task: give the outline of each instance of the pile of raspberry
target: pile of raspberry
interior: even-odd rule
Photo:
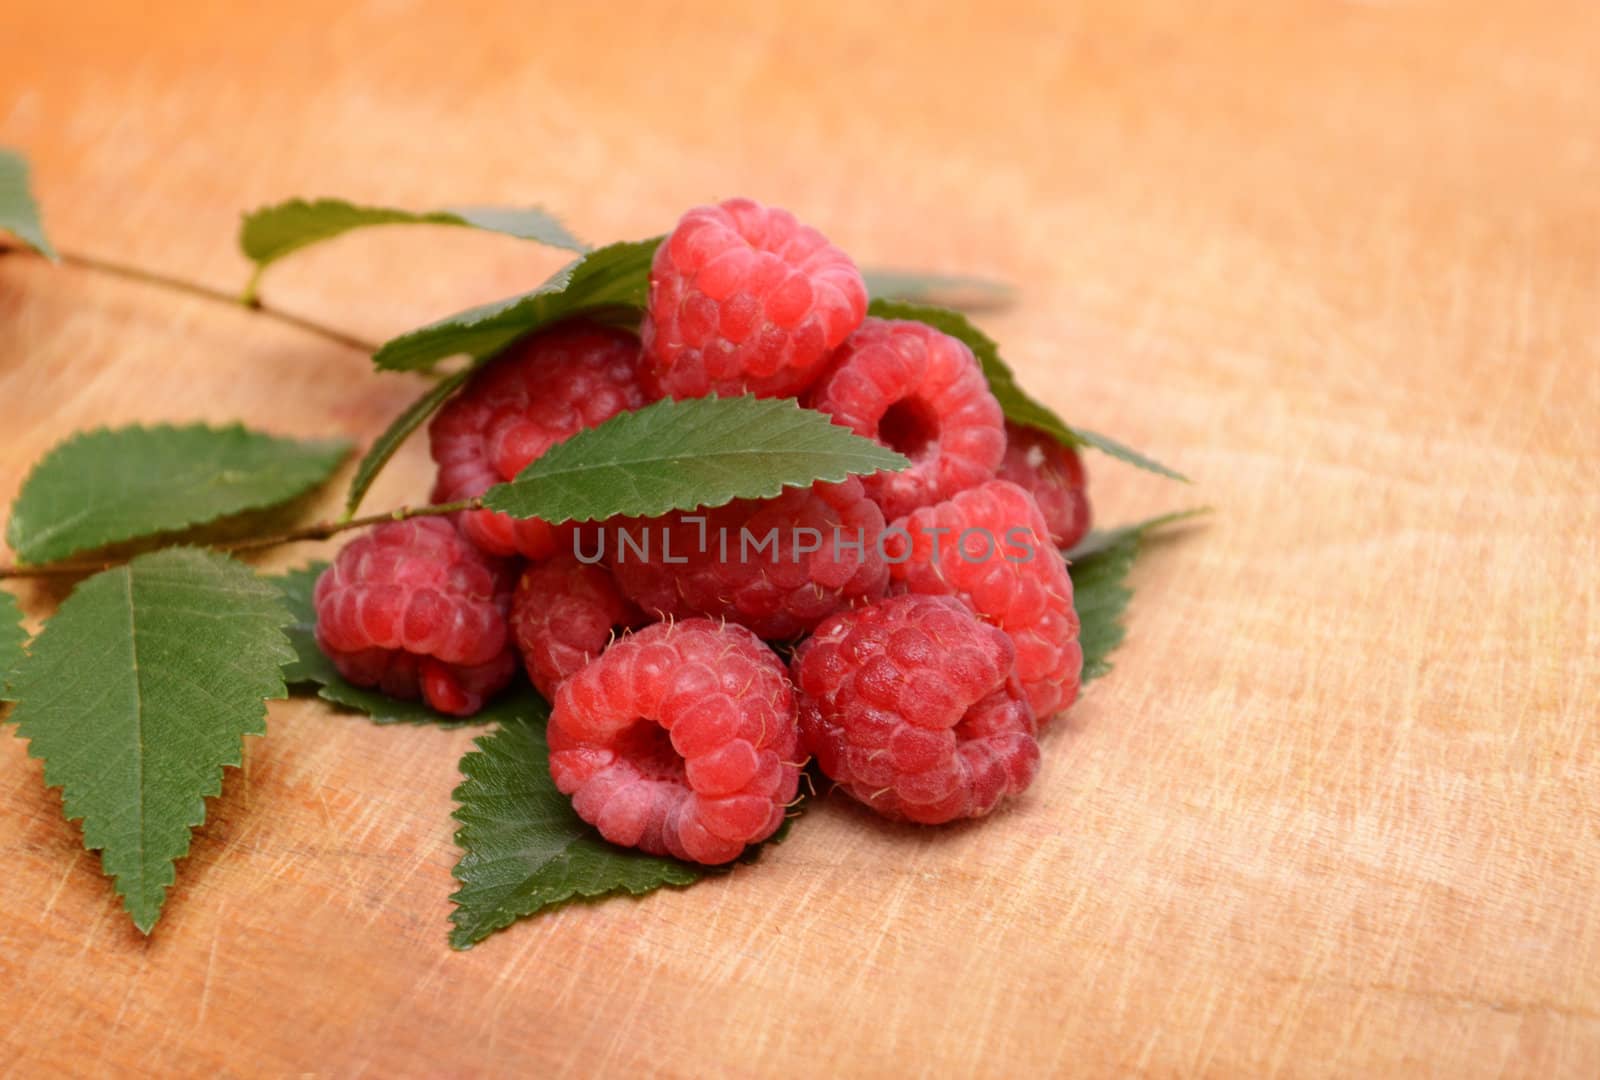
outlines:
[[[910,467],[659,518],[553,525],[483,510],[383,524],[348,545],[317,583],[318,643],[347,679],[455,716],[472,716],[522,669],[551,703],[550,775],[580,816],[613,843],[707,864],[725,863],[778,829],[809,761],[853,799],[887,818],[930,825],[985,815],[1029,786],[1039,768],[1039,729],[1076,699],[1082,658],[1071,581],[1061,556],[1090,526],[1081,461],[1047,434],[1009,424],[966,344],[923,323],[868,317],[863,277],[845,252],[783,210],[735,198],[687,212],[654,254],[647,311],[637,333],[576,318],[529,337],[479,370],[429,427],[437,503],[476,498],[578,431],[665,397],[784,396],[906,456]]]

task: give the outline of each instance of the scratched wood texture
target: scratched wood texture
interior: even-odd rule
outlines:
[[[1131,0],[881,9],[868,5],[470,5],[415,3],[118,6],[26,2],[0,14],[0,141],[28,150],[58,244],[231,288],[246,277],[232,240],[239,209],[297,194],[336,194],[421,208],[449,202],[545,202],[591,239],[649,235],[692,203],[743,192],[793,207],[869,263],[981,272],[1021,284],[1019,305],[985,321],[1029,384],[1067,416],[1123,437],[1194,476],[1190,490],[1094,459],[1095,504],[1104,523],[1201,502],[1219,508],[1213,522],[1148,550],[1118,666],[1048,738],[1042,777],[1018,806],[981,827],[924,832],[882,825],[836,801],[820,806],[758,867],[682,892],[569,907],[458,955],[446,949],[453,788],[469,732],[379,729],[307,702],[281,703],[212,808],[153,938],[135,933],[19,740],[0,738],[0,1064],[13,1074],[668,1075],[1594,1075],[1600,1071],[1600,575],[1600,336],[1600,30],[1590,3]],[[365,358],[262,318],[81,271],[0,259],[1,497],[10,499],[31,460],[70,431],[105,422],[245,418],[280,432],[372,438],[420,384],[369,374]],[[533,284],[561,258],[501,237],[404,228],[349,238],[270,272],[267,301],[374,338]],[[424,493],[426,453],[410,445],[372,496],[376,508]],[[49,611],[51,593],[18,587],[31,616]]]

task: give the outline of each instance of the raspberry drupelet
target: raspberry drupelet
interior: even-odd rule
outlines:
[[[868,302],[864,281],[851,259],[815,229],[801,224],[789,212],[740,198],[689,210],[657,250],[651,267],[649,306],[640,335],[664,393],[677,398],[753,393],[761,397],[796,396],[816,378],[829,354],[861,323]]]
[[[932,504],[994,476],[1006,448],[1001,408],[989,388],[976,358],[964,343],[921,322],[868,318],[834,355],[826,372],[810,392],[809,405],[832,415],[834,421],[902,453],[913,462],[899,473],[881,472],[865,478],[867,491],[891,521],[921,506]]]
[[[441,713],[463,717],[475,713],[514,676],[516,664],[505,621],[515,575],[509,563],[486,556],[460,536],[449,520],[429,517],[382,524],[347,545],[317,582],[314,594],[317,643],[346,679],[360,686],[375,686],[395,698],[422,699]]]
[[[553,698],[561,683],[598,655],[618,630],[639,625],[644,621],[640,611],[622,595],[609,571],[602,566],[581,563],[571,555],[562,553],[523,572],[512,601],[510,621],[513,636],[531,681],[548,700]]]
[[[707,864],[725,863],[777,830],[798,787],[800,755],[793,689],[778,657],[748,629],[702,619],[655,624],[621,638],[560,686],[549,724],[550,772],[559,790],[572,796],[574,810],[613,843]]]
[[[625,332],[580,320],[563,323],[534,335],[485,367],[436,415],[429,428],[431,454],[439,467],[432,498],[438,504],[478,497],[494,485],[511,480],[533,460],[582,429],[596,426],[622,412],[639,409],[657,396],[642,363],[638,340]],[[518,520],[488,509],[464,512],[459,519],[464,535],[489,553],[543,559],[553,554],[571,532],[536,519]]]
[[[1043,431],[1006,422],[1007,449],[996,478],[1014,483],[1033,494],[1049,528],[1052,541],[1058,548],[1067,549],[1078,543],[1089,531],[1092,518],[1084,466],[1079,453]]]
[[[1039,726],[1075,701],[1083,662],[1071,579],[1033,496],[1015,484],[995,479],[898,520],[885,539],[891,558],[892,591],[957,596],[981,618],[1007,632],[1017,646],[1016,673]]]
[[[726,617],[771,640],[793,638],[845,605],[882,596],[890,578],[880,543],[885,521],[879,508],[865,496],[860,480],[853,477],[839,483],[820,482],[808,488],[788,489],[770,500],[735,500],[725,506],[651,519],[631,519],[607,530],[608,559],[622,591],[646,612],[660,618],[691,616]]]
[[[986,815],[1005,797],[1019,794],[1034,780],[1040,757],[1033,718],[1012,672],[1016,649],[1005,632],[977,620],[956,598],[938,596],[901,595],[832,616],[799,647],[791,664],[799,693],[802,740],[824,772],[853,797],[888,818],[931,824]]]

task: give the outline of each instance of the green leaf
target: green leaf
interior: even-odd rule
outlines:
[[[256,279],[272,263],[296,251],[359,228],[395,224],[417,224],[467,227],[496,232],[580,253],[588,247],[573,236],[557,218],[541,208],[466,207],[419,213],[384,207],[360,206],[341,199],[324,198],[313,201],[294,199],[245,214],[238,239],[242,250],[256,265]],[[253,295],[255,283],[253,279],[246,299]]]
[[[1052,411],[1023,390],[1009,366],[1000,358],[997,344],[957,311],[923,305],[876,299],[869,304],[868,313],[879,318],[911,320],[925,323],[966,343],[979,361],[991,389],[1001,406],[1005,417],[1012,422],[1041,430],[1071,448],[1090,446],[1135,466],[1187,484],[1187,477],[1112,439],[1084,429],[1069,426]]]
[[[1075,607],[1080,620],[1079,642],[1083,652],[1082,682],[1086,683],[1111,671],[1109,656],[1123,641],[1125,634],[1122,619],[1133,592],[1124,582],[1137,556],[1141,539],[1146,534],[1167,525],[1209,512],[1208,508],[1199,508],[1156,517],[1140,523],[1111,530],[1097,530],[1086,537],[1066,555],[1074,588]]]
[[[31,191],[29,166],[27,160],[18,152],[0,146],[0,230],[8,231],[53,261],[59,261],[59,256],[46,237],[37,205]]]
[[[453,896],[451,946],[466,949],[517,920],[576,897],[594,897],[617,893],[642,894],[666,885],[687,885],[705,876],[703,868],[610,845],[576,815],[568,798],[555,787],[548,770],[544,715],[502,724],[496,731],[475,740],[477,749],[463,756],[460,766],[464,779],[453,795],[459,805],[454,815],[460,826],[455,839],[463,853],[453,873],[462,885]]]
[[[1082,444],[1097,449],[1106,454],[1141,469],[1184,483],[1191,483],[1188,477],[1168,467],[1114,439],[1082,427],[1076,427],[1071,430]]]
[[[786,486],[806,486],[817,480],[840,481],[848,475],[905,468],[910,462],[899,454],[831,422],[825,414],[800,408],[794,400],[746,397],[664,400],[637,411],[624,413],[557,444],[525,468],[512,482],[489,489],[485,504],[520,518],[537,517],[554,524],[569,520],[601,520],[614,515],[655,516],[674,509],[720,506],[736,498],[774,497]]]
[[[375,441],[360,461],[346,498],[346,513],[353,515],[382,469],[411,434],[431,417],[474,373],[474,369],[467,368],[438,382],[400,414]]]
[[[481,725],[525,715],[531,710],[545,707],[533,688],[525,686],[507,692],[472,717],[460,718],[442,715],[421,702],[394,699],[376,690],[357,686],[345,680],[316,644],[313,596],[316,580],[327,567],[326,562],[319,562],[265,580],[280,590],[292,616],[285,633],[296,656],[282,669],[286,683],[297,689],[315,687],[317,696],[333,704],[364,713],[377,725],[406,724],[436,724],[446,726]]]
[[[1075,546],[1063,553],[1067,561],[1075,563],[1103,553],[1131,537],[1138,537],[1180,522],[1204,516],[1213,512],[1213,507],[1203,506],[1160,515],[1130,525],[1109,529],[1097,529],[1084,536]]]
[[[16,598],[8,592],[0,591],[0,701],[11,700],[9,693],[9,683],[17,666],[24,657],[27,634],[21,623],[21,614]]]
[[[34,641],[13,682],[14,720],[33,757],[44,759],[46,784],[64,788],[66,819],[82,818],[85,847],[102,852],[102,865],[140,931],[150,932],[175,877],[174,862],[188,852],[191,829],[205,821],[205,798],[220,793],[223,766],[240,764],[242,736],[265,733],[265,700],[286,694],[280,668],[293,655],[280,629],[290,619],[277,592],[229,557],[193,549],[168,549],[100,573],[79,586]]]
[[[567,266],[533,292],[470,309],[397,337],[383,345],[373,358],[378,368],[393,370],[426,370],[447,357],[464,354],[477,358],[492,356],[523,336],[582,312],[616,313],[619,308],[628,313],[642,312],[647,300],[649,266],[660,237],[642,241],[617,243],[592,251]]]
[[[178,531],[240,513],[280,505],[324,483],[348,452],[349,444],[341,440],[297,441],[254,432],[237,425],[217,429],[198,424],[184,427],[163,426],[102,429],[75,436],[46,453],[28,476],[12,509],[6,536],[11,547],[26,563],[43,564],[112,544]]]
[[[979,277],[881,269],[863,269],[862,273],[870,296],[879,299],[936,306],[966,311],[986,311],[999,310],[1010,306],[1016,299],[1016,289],[1007,283]]]

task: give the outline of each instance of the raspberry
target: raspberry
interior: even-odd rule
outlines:
[[[934,503],[993,476],[1006,450],[1001,408],[989,389],[978,362],[964,343],[920,322],[868,318],[837,352],[825,376],[812,388],[810,404],[861,435],[873,438],[911,458],[912,466],[898,473],[879,473],[866,478],[867,490],[890,521],[920,506]]]
[[[1060,549],[1072,548],[1088,531],[1091,523],[1091,512],[1087,494],[1084,466],[1078,453],[1043,431],[1006,422],[1007,450],[997,477],[1012,482],[1033,494],[1048,525],[1052,542]]]
[[[510,627],[530,678],[546,699],[552,699],[560,684],[600,653],[617,628],[637,625],[643,620],[638,610],[622,596],[613,578],[603,566],[582,564],[570,555],[560,555],[550,561],[530,567],[523,573],[512,601]]]
[[[490,486],[513,479],[530,462],[580,430],[597,425],[622,412],[640,408],[656,397],[642,365],[638,341],[624,332],[576,320],[536,334],[477,372],[462,392],[441,410],[430,425],[431,454],[440,467],[432,496],[435,502],[451,502],[481,496]],[[553,553],[570,530],[559,530],[538,519],[519,520],[486,509],[461,514],[462,532],[484,550],[497,555],[522,554],[539,560]]]
[[[798,741],[794,695],[781,661],[752,632],[740,627],[697,619],[654,625],[619,639],[563,685],[557,693],[548,729],[551,775],[560,790],[572,796],[575,811],[611,842],[706,864],[724,863],[738,856],[746,845],[769,837],[779,826],[799,784]]]
[[[802,739],[824,772],[855,798],[886,817],[931,825],[989,813],[1004,796],[1019,794],[1032,782],[1040,760],[1033,719],[1012,672],[1016,650],[1008,635],[975,619],[954,597],[902,595],[833,616],[799,647],[792,664],[799,695]]]
[[[1034,496],[1013,483],[996,480],[958,494],[946,502],[914,511],[885,535],[895,589],[913,593],[958,596],[982,619],[1008,632],[1017,646],[1016,671],[1031,709],[1041,725],[1076,699],[1082,662],[1072,584],[1065,563],[1049,540],[1049,532]]]
[[[865,283],[851,259],[816,230],[800,224],[789,212],[744,199],[689,210],[655,252],[651,271],[649,308],[640,334],[665,392],[676,398],[752,393],[763,397],[796,395],[814,380],[828,356],[862,321],[867,303]]]
[[[395,698],[424,698],[436,711],[459,716],[471,715],[512,678],[516,662],[509,645],[506,618],[513,578],[509,564],[487,557],[461,537],[451,523],[440,518],[417,518],[380,525],[346,546],[318,580],[314,594],[319,645],[345,678],[360,686],[377,686]]]
[[[702,615],[736,621],[768,639],[791,639],[844,605],[884,595],[889,573],[879,544],[885,523],[880,509],[865,496],[861,483],[852,477],[841,483],[818,483],[809,488],[788,489],[772,500],[737,500],[722,507],[624,522],[611,535],[610,565],[624,593],[645,610],[663,618]]]

